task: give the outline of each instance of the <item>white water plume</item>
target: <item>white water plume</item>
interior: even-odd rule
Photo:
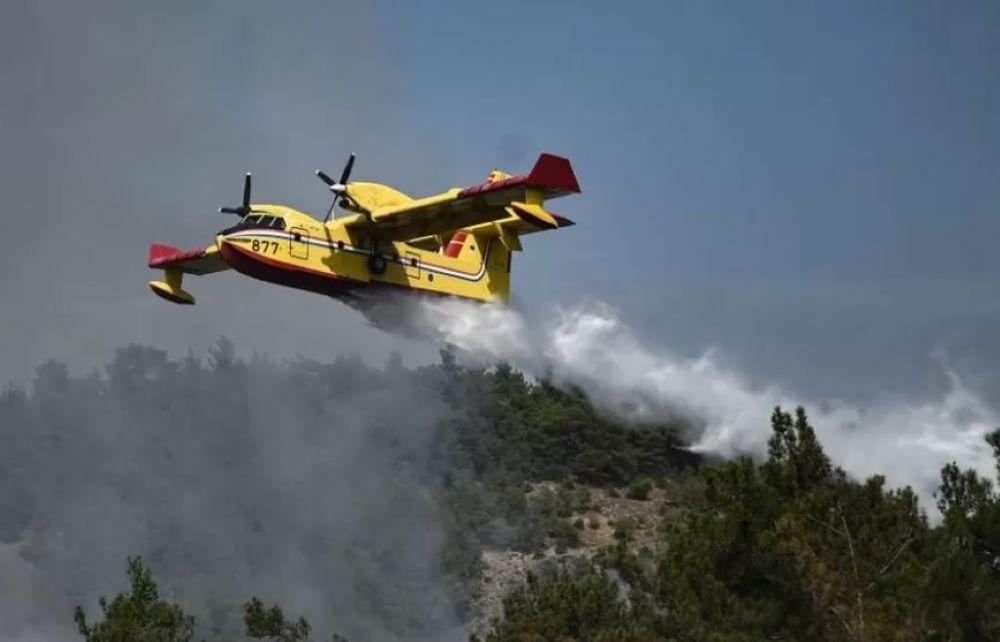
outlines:
[[[685,419],[695,428],[693,450],[727,457],[742,453],[763,454],[770,431],[769,418],[775,406],[805,406],[828,453],[835,462],[857,478],[883,473],[891,485],[910,485],[920,495],[926,509],[934,513],[932,495],[937,486],[941,467],[952,460],[989,478],[995,476],[990,452],[982,437],[1000,424],[1000,416],[988,403],[966,387],[956,373],[947,370],[949,387],[940,397],[915,403],[885,401],[865,408],[845,403],[819,403],[800,397],[776,384],[759,385],[721,362],[718,354],[710,350],[696,358],[685,358],[644,345],[613,309],[604,304],[583,304],[558,311],[553,318],[537,324],[512,309],[447,300],[420,303],[423,331],[436,334],[439,338],[476,357],[507,360],[530,372],[544,373],[559,382],[574,384],[585,390],[599,407],[625,418],[639,420]]]

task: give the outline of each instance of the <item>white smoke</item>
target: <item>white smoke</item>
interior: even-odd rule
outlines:
[[[537,325],[510,308],[448,300],[421,302],[422,329],[474,356],[509,361],[530,372],[543,373],[559,382],[574,384],[586,391],[597,405],[614,414],[634,420],[685,420],[694,427],[693,450],[728,457],[743,453],[762,455],[770,432],[769,417],[775,406],[805,406],[829,456],[858,479],[882,473],[893,486],[909,485],[920,495],[926,509],[934,514],[932,495],[938,484],[941,466],[951,461],[976,469],[982,476],[994,477],[991,454],[982,437],[1000,424],[1000,416],[989,404],[967,388],[957,374],[948,370],[949,388],[938,398],[916,403],[887,401],[863,407],[845,403],[813,402],[775,384],[759,385],[721,362],[718,353],[709,350],[694,360],[645,345],[610,306],[591,302],[558,311],[553,317]]]

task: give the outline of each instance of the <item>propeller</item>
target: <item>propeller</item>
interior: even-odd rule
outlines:
[[[351,173],[356,157],[354,153],[351,153],[340,177],[340,181],[334,181],[331,177],[321,170],[316,170],[316,174],[328,187],[331,192],[335,195],[332,203],[324,219],[324,224],[329,220],[335,208],[346,195],[347,183]]]
[[[251,186],[251,173],[248,172],[245,177],[242,204],[238,207],[221,207],[217,210],[221,213],[235,214],[241,217],[241,218],[246,216],[252,211],[250,206]]]

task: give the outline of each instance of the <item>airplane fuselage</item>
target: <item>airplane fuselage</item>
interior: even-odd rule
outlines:
[[[337,297],[344,297],[370,287],[400,288],[485,301],[506,301],[509,296],[510,252],[493,238],[481,239],[471,235],[449,255],[443,252],[419,248],[403,242],[379,242],[363,234],[350,232],[336,220],[324,224],[299,211],[281,205],[254,205],[254,212],[265,217],[283,220],[282,227],[248,225],[224,231],[216,237],[216,245],[224,262],[242,274],[264,281]],[[376,270],[372,269],[373,252],[382,258]]]

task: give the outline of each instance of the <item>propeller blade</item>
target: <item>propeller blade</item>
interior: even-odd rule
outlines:
[[[335,183],[332,178],[327,175],[326,173],[321,170],[316,170],[316,174],[325,184],[332,187]]]
[[[244,215],[241,208],[221,207],[217,209],[220,213],[231,214],[236,214],[242,216]]]
[[[354,153],[351,153],[340,177],[340,181],[334,181],[331,177],[321,170],[316,170],[316,175],[327,185],[331,192],[335,195],[330,207],[324,219],[324,223],[328,222],[336,207],[346,195],[346,184],[352,171],[356,156]]]
[[[342,185],[346,184],[348,180],[352,170],[354,162],[356,157],[354,153],[351,153],[347,162],[344,169],[339,182]]]
[[[251,184],[251,174],[249,171],[246,175],[243,194],[242,209],[244,213],[248,213],[250,210]]]

